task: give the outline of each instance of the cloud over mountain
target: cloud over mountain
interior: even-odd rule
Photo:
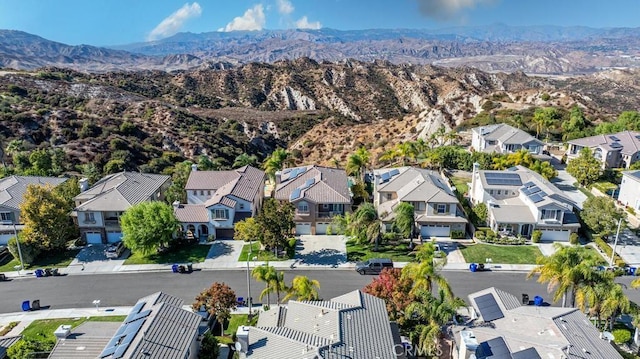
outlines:
[[[251,8],[247,9],[243,15],[236,17],[230,22],[222,29],[219,30],[221,31],[227,32],[232,31],[247,31],[262,30],[265,25],[266,19],[263,6],[262,4],[257,4]]]
[[[450,20],[462,11],[466,9],[473,8],[477,5],[488,4],[495,2],[497,0],[417,0],[419,10],[423,15],[436,20]]]
[[[295,9],[293,5],[290,1],[286,0],[277,0],[277,5],[278,11],[280,14],[287,15],[291,14],[294,10]]]
[[[320,22],[319,21],[309,22],[307,16],[304,16],[295,22],[296,28],[301,29],[320,29],[322,26]]]
[[[192,18],[200,16],[202,11],[201,6],[196,2],[191,4],[187,3],[179,9],[164,19],[151,31],[147,37],[147,41],[153,41],[176,34],[183,26],[185,22]]]

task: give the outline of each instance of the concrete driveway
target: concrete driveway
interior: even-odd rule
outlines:
[[[640,266],[640,240],[637,235],[628,229],[623,229],[625,230],[621,230],[617,245],[616,247],[616,251],[628,265],[636,267]],[[613,248],[615,237],[609,243]]]
[[[104,253],[104,249],[106,249],[107,245],[95,244],[89,244],[82,249],[68,267],[63,271],[66,273],[76,273],[83,272],[87,273],[110,272],[115,272],[120,270],[126,259],[130,255],[130,251],[127,248],[118,259],[107,259]]]
[[[554,184],[559,189],[564,192],[567,197],[577,204],[578,208],[581,209],[584,202],[587,198],[587,196],[577,189],[573,184],[578,181],[566,171],[563,166],[555,166],[558,172],[558,176],[549,181]]]
[[[346,237],[341,235],[301,235],[296,250],[296,254],[295,258],[300,264],[309,265],[340,265],[347,262]]]

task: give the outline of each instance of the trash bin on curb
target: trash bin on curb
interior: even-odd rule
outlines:
[[[478,266],[477,270],[480,271],[484,271],[485,267],[484,263],[479,263]]]
[[[33,300],[31,306],[31,310],[39,310],[40,308],[40,300]]]
[[[172,272],[174,273],[178,273],[178,264],[174,264],[170,267],[172,268]]]
[[[186,271],[186,267],[183,265],[179,265],[178,268],[179,273],[185,273]]]
[[[34,275],[39,278],[44,276],[44,271],[41,269],[37,269],[34,271]]]
[[[529,305],[529,295],[525,293],[523,293],[522,296],[522,304],[525,305]]]
[[[636,275],[637,267],[629,267],[629,275],[634,276]]]
[[[534,305],[537,306],[542,306],[544,302],[543,298],[540,296],[535,296],[534,299]]]
[[[190,274],[193,270],[193,265],[190,261],[190,263],[187,263],[187,270]]]
[[[471,263],[469,266],[469,268],[471,272],[475,272],[477,271],[478,265],[475,263]]]
[[[28,300],[26,300],[22,302],[22,306],[21,306],[23,311],[29,311],[31,310],[30,305],[30,301]]]

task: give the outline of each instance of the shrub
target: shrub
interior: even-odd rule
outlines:
[[[450,235],[452,239],[464,239],[466,236],[466,234],[464,230],[452,230]]]
[[[481,230],[476,230],[475,235],[476,238],[480,240],[484,239],[485,237],[485,232]]]
[[[604,241],[601,237],[597,236],[595,237],[594,238],[594,242],[605,254],[607,258],[611,258],[613,251],[609,244]],[[614,264],[619,267],[626,267],[626,263],[617,253],[614,258]]]
[[[543,93],[541,96],[541,98],[543,101],[547,101],[550,100],[551,96],[547,93]]]
[[[33,244],[29,244],[24,241],[24,239],[20,239],[20,251],[22,255],[22,259],[25,266],[32,264],[40,253],[39,249]],[[18,259],[20,258],[16,239],[15,237],[11,237],[8,242],[8,248],[13,257]]]
[[[570,234],[569,242],[573,245],[577,245],[579,242],[579,238],[578,234],[574,232]]]
[[[614,341],[616,344],[620,344],[627,343],[631,340],[631,334],[630,330],[621,328],[619,329],[614,329],[612,333],[614,337]]]
[[[534,230],[532,234],[532,242],[535,243],[539,243],[541,239],[542,235],[542,232],[539,230]]]
[[[211,331],[209,331],[204,334],[200,346],[200,350],[198,354],[198,358],[218,358],[219,354],[219,344],[217,339]]]

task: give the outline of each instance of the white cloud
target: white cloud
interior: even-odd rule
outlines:
[[[293,5],[290,1],[286,0],[277,0],[277,5],[279,14],[287,15],[291,14],[294,10],[295,9]]]
[[[469,8],[473,8],[477,5],[494,3],[497,0],[417,0],[418,6],[421,13],[426,16],[438,20],[449,20],[455,17],[459,12]]]
[[[230,22],[221,30],[226,32],[233,31],[237,31],[246,30],[244,31],[263,30],[266,20],[263,7],[260,3],[251,8],[246,10],[242,16],[236,17]]]
[[[320,29],[322,26],[320,22],[318,21],[313,22],[309,22],[307,16],[304,16],[295,22],[296,28],[301,29]]]
[[[147,37],[147,41],[151,41],[170,36],[176,34],[181,29],[185,22],[191,18],[200,16],[202,11],[200,5],[196,2],[191,4],[187,3],[175,12],[160,22],[150,33]]]

